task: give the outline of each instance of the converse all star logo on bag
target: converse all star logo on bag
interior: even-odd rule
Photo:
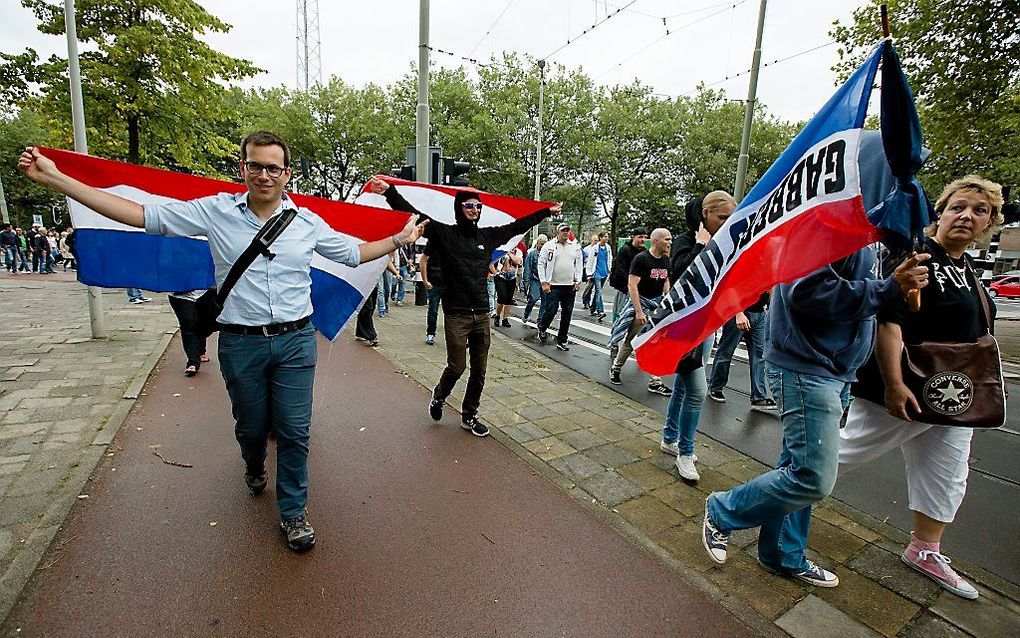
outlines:
[[[924,386],[924,402],[933,410],[941,414],[950,416],[964,413],[970,406],[973,399],[973,385],[969,377],[959,372],[943,372],[932,376]]]

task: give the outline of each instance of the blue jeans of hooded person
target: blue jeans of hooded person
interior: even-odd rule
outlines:
[[[437,331],[438,314],[443,290],[443,286],[439,284],[433,284],[432,288],[427,291],[427,323],[426,334],[435,336]]]
[[[220,332],[218,353],[222,373],[230,399],[235,423],[235,434],[248,472],[260,472],[264,466],[270,429],[276,433],[277,464],[276,483],[277,504],[282,520],[303,515],[307,501],[308,479],[307,466],[314,377],[317,354],[316,336],[310,324],[301,329],[271,337]]]
[[[3,246],[3,251],[6,268],[11,272],[15,272],[16,268],[16,264],[17,248],[14,246]]]
[[[763,355],[765,336],[766,314],[762,312],[744,312],[750,323],[750,328],[746,333],[737,328],[735,317],[725,324],[719,342],[712,368],[712,372],[709,382],[709,391],[714,392],[723,390],[728,380],[732,357],[737,345],[743,340],[747,346],[750,372],[750,397],[752,401],[768,398],[765,386],[765,369]]]
[[[527,291],[527,302],[524,310],[523,319],[527,321],[536,303],[539,303],[538,318],[541,319],[544,314],[547,300],[547,294],[543,292],[539,281],[531,281]]]
[[[405,282],[407,282],[408,276],[408,270],[407,266],[401,266],[399,270],[401,278],[401,280],[396,283],[396,288],[395,299],[399,302],[403,302],[406,293],[405,286]]]
[[[377,309],[380,314],[388,311],[388,303],[391,289],[394,283],[394,277],[388,270],[384,270],[378,283]]]
[[[126,288],[125,290],[129,300],[142,299],[143,295],[141,290],[137,288]]]
[[[708,497],[707,508],[710,519],[723,533],[760,526],[758,555],[763,564],[786,573],[796,573],[807,568],[805,556],[812,506],[830,494],[837,480],[840,421],[849,403],[849,383],[835,379],[795,372],[767,363],[767,376],[783,422],[783,446],[775,468],[727,492],[715,492]]]
[[[707,391],[705,366],[709,357],[713,336],[709,336],[700,346],[703,365],[694,371],[675,373],[672,393],[667,408],[662,437],[666,443],[677,442],[680,455],[691,455],[694,450],[694,438],[700,418],[700,414]]]

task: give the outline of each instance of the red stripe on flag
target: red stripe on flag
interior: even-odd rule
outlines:
[[[376,177],[390,184],[401,186],[410,186],[429,189],[444,193],[450,196],[455,196],[457,192],[467,192],[478,196],[479,200],[485,205],[499,209],[517,220],[554,205],[553,201],[549,202],[518,198],[481,191],[470,187],[455,187],[410,181],[387,175],[376,175]],[[362,192],[368,191],[367,183]]]
[[[754,303],[761,294],[771,289],[777,284],[795,281],[876,241],[881,237],[881,231],[868,222],[861,195],[847,200],[821,204],[802,213],[761,238],[742,252],[717,286],[708,303],[690,315],[657,329],[635,352],[639,366],[652,375],[674,374],[678,360],[739,312]]]
[[[226,192],[234,194],[246,192],[246,185],[114,161],[69,151],[39,147],[40,153],[56,162],[63,173],[95,188],[108,188],[120,185],[130,186],[151,194],[181,200],[189,200]],[[386,238],[400,231],[408,221],[406,213],[298,194],[289,194],[297,205],[315,212],[335,230],[369,242]]]

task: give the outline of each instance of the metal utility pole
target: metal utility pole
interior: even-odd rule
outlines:
[[[65,27],[67,38],[70,87],[75,151],[84,154],[88,153],[85,125],[76,29],[74,0],[65,0]],[[92,338],[97,339],[106,337],[106,331],[101,288],[90,285],[87,290]]]
[[[297,75],[297,80],[296,84],[299,91],[308,91],[314,86],[322,83],[321,70],[321,46],[319,24],[319,5],[318,0],[296,0],[297,12],[296,22],[297,34],[297,59],[296,63]]]
[[[5,224],[10,222],[10,218],[6,200],[4,191],[3,186],[2,179],[0,179],[0,214],[2,214],[2,222]]]
[[[537,125],[536,152],[536,158],[533,200],[540,200],[542,155],[543,133],[544,91],[545,80],[544,71],[546,60],[538,60],[540,75],[539,95]],[[537,225],[532,228],[530,233],[532,245],[539,232]]]
[[[740,153],[738,159],[737,172],[734,187],[734,198],[739,204],[744,196],[746,178],[749,155],[749,147],[755,102],[758,77],[760,65],[763,31],[767,5],[767,0],[761,0],[758,19],[756,41],[749,83],[748,95],[746,103]]]
[[[420,0],[420,11],[419,34],[420,38],[418,68],[418,99],[416,117],[416,180],[425,183],[429,183],[432,164],[429,154],[430,113],[429,102],[429,0]]]

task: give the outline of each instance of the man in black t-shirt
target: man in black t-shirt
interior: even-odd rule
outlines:
[[[631,233],[631,241],[619,248],[615,257],[613,270],[610,276],[609,283],[616,291],[613,312],[613,321],[616,322],[622,312],[628,297],[628,277],[633,259],[636,255],[645,250],[645,242],[648,237],[648,230],[643,227],[635,227]]]
[[[620,311],[619,325],[614,327],[613,333],[619,334],[623,328],[622,323],[629,321],[625,337],[612,364],[610,378],[612,384],[621,384],[620,372],[633,350],[632,341],[643,329],[648,320],[645,314],[658,305],[660,298],[669,291],[669,252],[672,239],[670,232],[662,227],[653,231],[651,235],[651,248],[636,255],[631,262],[628,278],[628,306]],[[648,391],[668,397],[672,392],[670,388],[664,385],[659,377],[651,375],[648,386]]]

